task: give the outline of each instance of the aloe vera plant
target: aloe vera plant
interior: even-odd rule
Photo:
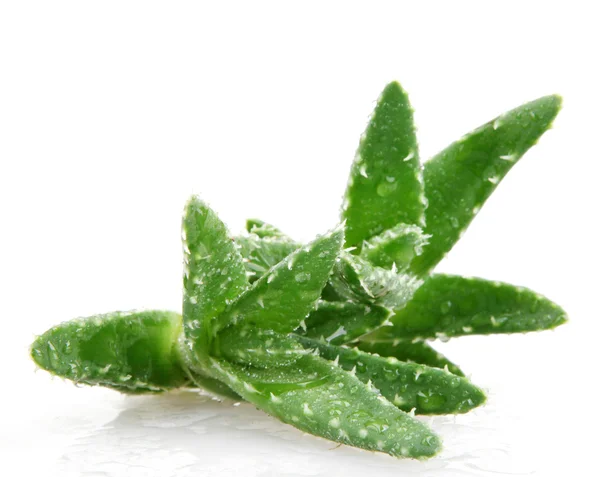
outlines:
[[[337,442],[401,457],[426,458],[438,453],[442,440],[413,414],[465,413],[485,402],[485,395],[457,366],[431,347],[427,340],[454,338],[464,335],[536,331],[553,328],[565,322],[567,316],[559,306],[530,290],[493,281],[432,273],[435,266],[452,247],[504,175],[550,126],[561,105],[557,96],[545,97],[510,111],[470,133],[421,166],[409,98],[397,82],[384,89],[356,154],[341,212],[343,224],[303,246],[272,225],[257,219],[247,220],[247,233],[233,238],[213,210],[195,196],[187,204],[183,220],[184,269],[182,314],[165,311],[118,312],[65,322],[40,335],[31,346],[30,354],[39,367],[77,383],[104,386],[126,393],[158,393],[180,388],[200,388],[216,395],[249,402],[278,419],[301,430]]]
[[[356,347],[391,357],[451,369],[462,375],[458,368],[423,341],[464,335],[525,332],[551,329],[567,321],[566,313],[556,304],[531,290],[493,281],[432,273],[435,266],[455,244],[503,177],[551,125],[561,106],[561,98],[555,95],[543,97],[506,112],[463,137],[420,166],[412,110],[407,95],[398,83],[393,82],[386,87],[380,97],[370,122],[361,140],[351,171],[341,213],[346,222],[346,248],[322,296],[328,305],[318,307],[305,321],[309,326],[302,334]],[[259,230],[275,230],[277,242],[288,244],[291,239],[267,223],[253,218],[247,222],[247,230],[253,243],[252,254],[242,247],[248,273],[258,273],[253,268],[271,252],[264,242],[268,239]],[[364,310],[359,304],[370,309],[369,319],[363,318]],[[388,309],[388,314],[380,314],[380,308]],[[237,237],[238,242],[248,237]]]

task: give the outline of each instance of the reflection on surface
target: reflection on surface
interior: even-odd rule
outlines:
[[[342,446],[303,433],[268,416],[246,403],[220,402],[193,392],[182,392],[169,395],[126,398],[124,407],[115,419],[100,425],[81,419],[69,432],[76,434],[74,441],[67,446],[60,460],[60,467],[64,475],[150,477],[206,475],[259,477],[272,476],[358,475],[368,472],[379,476],[398,475],[442,476],[446,477],[509,474],[521,475],[530,473],[531,469],[523,459],[518,459],[506,443],[510,442],[502,431],[511,427],[509,418],[496,416],[491,405],[467,415],[425,418],[444,439],[445,447],[440,457],[428,461],[400,460],[384,455]]]

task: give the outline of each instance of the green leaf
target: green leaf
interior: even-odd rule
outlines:
[[[546,96],[521,106],[506,113],[478,128],[450,146],[425,163],[424,171],[425,194],[428,201],[428,206],[425,212],[426,224],[424,232],[432,236],[422,254],[414,259],[411,268],[417,275],[427,275],[452,247],[470,223],[489,196],[504,176],[529,148],[534,145],[545,131],[549,129],[561,106],[561,98],[557,96]]]
[[[361,257],[342,252],[340,259],[336,264],[330,279],[331,284],[337,293],[345,299],[364,303],[377,305],[392,309],[401,307],[410,300],[414,293],[422,283],[422,280],[410,275],[374,266]]]
[[[308,349],[316,349],[323,358],[337,362],[341,368],[354,374],[363,382],[373,386],[380,391],[382,395],[400,409],[408,412],[413,409],[419,414],[439,414],[464,413],[486,402],[484,392],[464,378],[460,377],[445,370],[414,363],[403,362],[393,357],[385,358],[356,349],[331,345],[298,336],[298,341]]]
[[[237,298],[220,317],[223,323],[236,324],[226,331],[240,336],[246,330],[257,329],[268,330],[283,334],[287,334],[297,327],[313,308],[320,295],[342,246],[343,238],[343,228],[338,228],[333,231],[296,250],[259,279],[246,291]]]
[[[420,164],[412,110],[407,95],[396,81],[386,86],[379,99],[369,124],[361,140],[351,171],[342,211],[342,217],[346,219],[346,246],[355,246],[360,249],[362,242],[400,223],[424,225],[424,203]]]
[[[326,301],[333,302],[346,301],[335,289],[331,284],[330,280],[325,286],[323,290],[321,295],[321,299]]]
[[[412,300],[391,319],[393,326],[381,328],[366,337],[366,341],[393,341],[397,339],[409,339],[446,338],[473,334],[516,333],[551,329],[567,321],[566,313],[557,305],[546,298],[528,289],[498,282],[494,282],[481,279],[439,274],[431,276],[415,294]]]
[[[186,386],[189,387],[197,387],[202,389],[219,398],[225,398],[237,401],[243,401],[243,398],[240,396],[228,386],[220,381],[194,372],[190,370],[189,374],[195,386]]]
[[[287,236],[279,229],[270,224],[258,219],[248,219],[246,222],[246,230],[250,233],[262,238],[272,237],[277,238],[287,238]]]
[[[399,273],[393,266],[391,271],[371,265],[366,259],[345,252],[340,255],[340,262],[335,265],[329,281],[324,288],[321,296],[323,300],[337,302],[351,300],[362,302],[368,304],[392,308],[401,306],[409,300],[422,281],[405,273]],[[277,238],[270,237],[260,238],[254,235],[247,237],[240,237],[236,239],[245,263],[248,274],[253,274],[251,281],[262,276],[270,267],[300,245],[283,235]],[[389,244],[389,248],[382,241],[375,240],[374,244],[377,249],[374,254],[383,257],[385,253],[394,253],[397,259],[399,255],[399,245]],[[415,234],[411,225],[404,235],[415,238]],[[420,252],[420,245],[414,244],[415,251]]]
[[[228,324],[220,316],[227,306],[243,292],[247,286],[246,274],[241,257],[225,226],[211,209],[197,197],[192,197],[186,207],[183,223],[185,273],[184,280],[183,316],[185,344],[188,351],[189,367],[198,359],[205,362],[211,339],[217,332]]]
[[[162,311],[141,311],[137,312],[116,312],[68,321],[52,328],[35,340],[30,350],[31,356],[38,366],[53,374],[73,381],[78,384],[99,385],[129,394],[155,393],[181,388],[201,388],[215,395],[240,400],[239,396],[221,382],[186,369],[177,347],[182,325],[182,317],[178,313]]]
[[[424,234],[422,230],[419,226],[407,224],[397,224],[397,225],[370,239],[364,242],[361,252],[361,256],[372,264],[378,266],[403,272],[407,271],[413,259],[422,253],[423,248],[428,242],[429,236]]]
[[[142,311],[138,312],[116,312],[68,321],[52,328],[37,338],[32,345],[30,351],[32,358],[38,366],[54,374],[81,384],[106,386],[125,393],[159,392],[189,385],[189,380],[182,366],[176,342],[181,329],[181,318],[179,314],[163,311]]]
[[[307,354],[306,350],[291,337],[268,330],[258,328],[232,327],[225,330],[216,337],[212,349],[211,355],[218,358],[224,358],[235,363],[257,367],[275,367],[288,366],[303,356]]]
[[[278,263],[299,247],[300,245],[286,238],[273,237],[269,236],[262,238],[254,234],[247,236],[241,236],[235,237],[234,241],[238,245],[240,253],[243,258],[245,268],[250,282],[253,282],[262,276],[272,267]]]
[[[322,338],[329,343],[338,345],[351,342],[383,325],[393,313],[390,309],[373,305],[368,305],[346,301],[342,302],[331,302],[320,300],[316,308],[305,320],[304,326],[306,330],[303,334],[308,337],[317,339]],[[301,334],[301,328],[296,331]]]
[[[424,342],[412,342],[408,340],[401,340],[399,339],[393,342],[383,342],[359,341],[356,345],[356,347],[371,354],[376,354],[385,357],[392,357],[402,361],[418,363],[437,368],[445,369],[458,376],[465,376],[460,368],[434,349],[428,344]]]
[[[248,401],[269,414],[305,432],[338,442],[369,450],[379,451],[400,457],[430,457],[440,449],[440,439],[422,423],[398,409],[355,377],[331,363],[313,355],[307,355],[286,368],[266,369],[244,367],[223,361],[212,360],[212,366],[219,378]]]

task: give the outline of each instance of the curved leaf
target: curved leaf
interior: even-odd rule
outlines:
[[[425,212],[426,224],[424,231],[431,237],[422,254],[415,258],[411,266],[412,271],[418,275],[426,275],[444,256],[453,246],[478,212],[481,207],[505,175],[530,147],[534,145],[543,133],[549,129],[561,106],[561,98],[557,96],[546,96],[530,102],[510,111],[487,123],[454,143],[424,164],[424,183],[428,206]]]
[[[341,368],[354,374],[363,382],[375,386],[386,398],[400,409],[406,411],[414,409],[417,414],[437,414],[464,413],[484,403],[486,398],[484,392],[466,379],[439,368],[429,367],[421,364],[404,362],[392,357],[381,357],[356,349],[331,345],[298,336],[299,341],[308,349],[317,349],[323,358],[337,362]]]
[[[376,354],[385,357],[392,357],[402,361],[418,363],[437,368],[445,369],[458,376],[465,376],[461,369],[436,350],[426,343],[421,341],[417,342],[412,342],[408,340],[397,340],[393,342],[383,342],[359,341],[356,345],[356,347],[371,354]]]
[[[430,277],[415,294],[412,300],[391,319],[393,326],[381,328],[366,337],[365,341],[393,341],[397,339],[412,339],[445,338],[475,334],[516,333],[551,329],[567,321],[566,313],[557,305],[546,298],[528,289],[498,282],[489,281],[482,279],[439,274]]]
[[[320,300],[316,307],[305,320],[306,330],[303,334],[300,328],[296,331],[310,338],[321,338],[329,343],[338,345],[351,342],[383,325],[392,316],[393,312],[386,308],[373,305],[368,305],[346,301],[342,302],[331,302]]]
[[[409,300],[423,281],[405,273],[400,273],[395,269],[389,270],[375,266],[362,257],[343,252],[338,263],[333,268],[332,275],[322,291],[321,299],[333,302],[345,302],[349,300],[391,308],[400,307]],[[251,235],[247,237],[237,237],[238,244],[251,281],[264,275],[273,262],[281,260],[287,253],[301,246],[284,235],[276,238],[270,237],[261,238]],[[384,244],[385,238],[374,240],[374,253],[384,260],[384,254],[393,254],[398,260],[400,257],[399,244]],[[409,240],[420,241],[416,237],[416,229],[411,226],[404,226]],[[412,248],[419,254],[422,246],[416,242]]]
[[[340,259],[334,267],[330,282],[336,292],[345,299],[382,306],[388,308],[399,308],[409,301],[423,281],[413,276],[374,266],[361,257],[342,252]]]
[[[398,409],[383,397],[356,378],[333,364],[314,355],[307,355],[286,368],[266,369],[244,367],[223,361],[212,359],[212,367],[217,376],[248,401],[269,414],[301,430],[327,439],[365,449],[384,452],[397,457],[430,457],[440,449],[440,439],[424,424]]]
[[[220,316],[221,322],[236,325],[226,332],[241,335],[245,330],[260,329],[285,334],[294,330],[313,308],[320,295],[342,246],[343,238],[343,230],[338,228],[333,231],[296,250],[285,259],[272,268],[234,301]]]
[[[252,234],[247,236],[240,236],[233,238],[236,243],[243,258],[244,266],[250,282],[253,282],[268,272],[269,269],[278,263],[299,247],[300,245],[286,238],[274,237],[269,236],[262,238],[256,235]]]
[[[263,368],[288,366],[307,354],[305,349],[289,336],[264,329],[248,327],[230,327],[219,334],[213,344],[211,355],[217,358],[223,358],[239,364]]]
[[[225,384],[218,380],[207,376],[190,371],[190,377],[193,383],[194,384],[185,387],[200,388],[219,398],[225,398],[237,401],[243,401],[242,397]]]
[[[185,358],[193,362],[199,359],[205,362],[211,338],[229,323],[220,318],[226,307],[244,291],[247,286],[246,275],[241,256],[230,238],[225,226],[211,209],[197,197],[192,197],[186,206],[183,222],[184,257],[185,269],[184,280],[183,314],[185,353]]]
[[[428,242],[429,236],[423,233],[422,229],[416,225],[404,224],[401,223],[364,242],[361,252],[361,256],[367,260],[373,265],[395,270],[399,272],[405,272],[414,258],[422,253],[423,248]]]
[[[142,311],[137,312],[116,312],[68,321],[52,328],[37,338],[32,345],[30,351],[32,358],[38,366],[54,374],[81,384],[106,386],[125,393],[159,392],[189,385],[189,379],[182,366],[176,343],[181,329],[181,315],[164,311]]]

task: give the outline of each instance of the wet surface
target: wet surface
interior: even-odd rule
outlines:
[[[336,444],[301,432],[270,417],[249,404],[230,401],[218,401],[194,391],[184,391],[152,396],[125,396],[107,389],[75,386],[69,382],[50,378],[46,372],[33,372],[31,363],[14,373],[22,377],[18,390],[8,394],[8,404],[3,407],[4,426],[0,430],[0,447],[6,467],[19,469],[18,475],[97,477],[245,476],[331,476],[350,477],[356,475],[445,477],[533,475],[543,477],[570,470],[590,454],[584,448],[590,441],[581,430],[589,426],[574,409],[560,406],[572,396],[568,386],[558,385],[557,376],[576,379],[558,368],[559,356],[554,357],[555,366],[549,366],[550,360],[522,360],[528,350],[539,341],[538,356],[552,356],[554,334],[547,337],[511,337],[509,349],[506,339],[488,339],[487,359],[473,359],[478,354],[472,348],[470,361],[466,356],[458,361],[470,363],[474,370],[473,381],[489,391],[488,403],[464,415],[422,417],[444,441],[443,450],[437,457],[426,461],[404,460]],[[504,350],[508,350],[503,360],[496,359]],[[460,344],[462,349],[471,344],[467,341]]]
[[[169,395],[121,398],[117,395],[106,402],[117,414],[105,421],[73,417],[57,422],[53,433],[69,436],[69,442],[64,445],[55,463],[56,470],[64,475],[106,476],[121,475],[136,476],[238,475],[253,476],[287,475],[298,476],[359,474],[376,471],[378,476],[399,475],[446,476],[493,475],[531,475],[534,469],[527,459],[518,459],[502,428],[510,427],[510,420],[496,414],[490,407],[462,416],[424,418],[444,438],[445,448],[440,456],[428,461],[400,460],[384,455],[342,446],[305,434],[270,417],[246,403],[236,404],[231,401],[220,402],[194,392],[181,392]]]

